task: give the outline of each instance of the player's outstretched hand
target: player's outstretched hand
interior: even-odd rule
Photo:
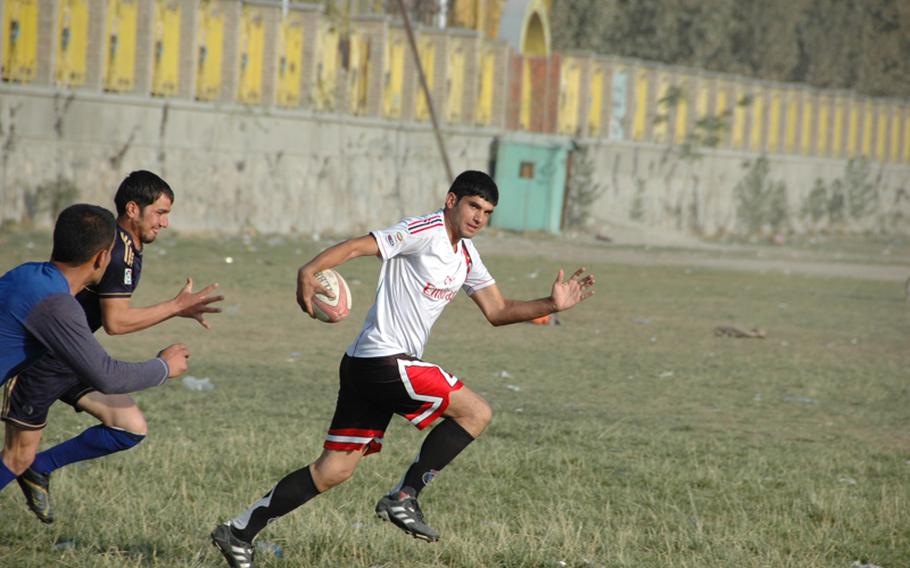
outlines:
[[[192,318],[199,322],[205,329],[210,329],[210,324],[204,319],[204,314],[211,313],[220,313],[222,310],[218,307],[213,307],[209,304],[222,301],[225,298],[221,295],[209,295],[220,286],[216,283],[210,285],[198,292],[193,293],[193,279],[188,277],[185,284],[176,297],[175,301],[180,309],[177,315],[181,317]]]
[[[187,361],[190,356],[188,348],[182,344],[172,344],[160,352],[157,356],[164,360],[168,367],[168,378],[175,378],[186,372],[188,365]]]
[[[560,270],[553,285],[551,294],[556,310],[561,311],[566,310],[570,308],[593,295],[594,293],[593,287],[595,283],[595,277],[591,274],[584,274],[587,269],[581,266],[570,278],[564,280],[564,270]]]
[[[306,265],[299,269],[298,274],[296,295],[298,306],[312,318],[316,318],[312,301],[314,294],[319,293],[333,299],[335,298],[334,293],[323,286],[315,276],[315,272],[311,272]]]

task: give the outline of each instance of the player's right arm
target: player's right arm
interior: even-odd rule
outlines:
[[[379,256],[380,252],[377,243],[372,233],[364,236],[347,240],[326,249],[298,269],[297,286],[297,301],[301,308],[311,317],[315,317],[312,302],[313,295],[319,293],[334,297],[331,293],[322,286],[314,276],[318,272],[336,267],[354,258],[365,256]]]
[[[24,323],[28,331],[55,356],[66,363],[93,387],[106,394],[117,394],[134,392],[162,384],[168,378],[174,378],[186,371],[189,352],[184,345],[173,345],[160,352],[157,358],[138,363],[127,362],[112,358],[98,342],[88,325],[82,308],[70,294],[56,294],[46,298],[32,309]]]

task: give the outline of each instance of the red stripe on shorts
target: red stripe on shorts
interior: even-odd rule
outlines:
[[[424,402],[417,410],[403,415],[419,429],[424,429],[433,423],[444,413],[448,406],[450,393],[460,389],[464,386],[457,378],[447,373],[438,366],[426,363],[401,361],[402,379],[410,397],[415,400]]]

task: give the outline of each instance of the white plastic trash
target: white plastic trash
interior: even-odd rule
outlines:
[[[208,377],[202,378],[200,379],[190,375],[188,375],[182,379],[184,387],[191,391],[204,392],[215,390],[215,386]]]

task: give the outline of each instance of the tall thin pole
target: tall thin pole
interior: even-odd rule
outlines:
[[[429,89],[410,22],[409,16],[402,0],[397,0],[398,5],[404,21],[406,32],[422,89],[429,111],[437,144],[446,172],[448,183],[452,182],[454,178],[442,135],[439,126]]]

